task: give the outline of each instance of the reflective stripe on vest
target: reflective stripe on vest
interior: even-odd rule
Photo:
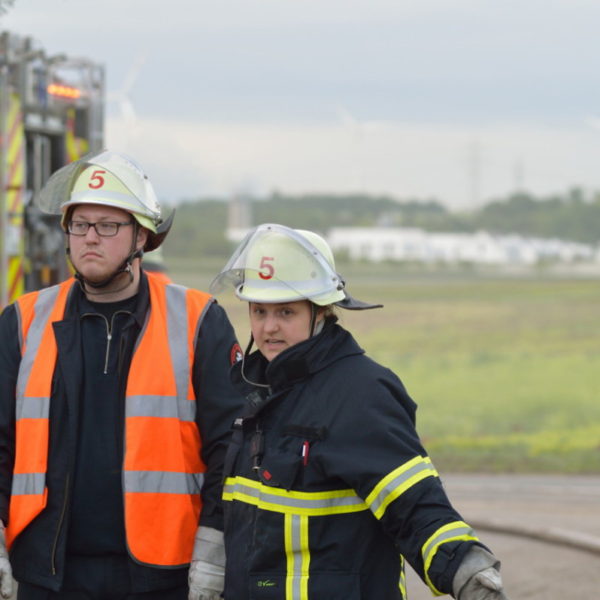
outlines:
[[[479,541],[475,535],[473,529],[463,521],[455,521],[441,527],[426,541],[421,550],[424,566],[425,580],[434,595],[443,595],[443,593],[436,589],[429,576],[429,569],[437,551],[442,544],[455,541]]]
[[[20,532],[43,510],[47,502],[47,489],[45,483],[48,455],[49,426],[48,421],[52,380],[57,354],[56,345],[51,322],[62,319],[67,296],[73,280],[69,280],[63,284],[21,296],[15,304],[19,327],[20,343],[22,355],[16,385],[15,457],[6,540],[9,547]],[[43,347],[43,352],[38,352]]]
[[[138,562],[160,566],[178,566],[187,564],[190,560],[201,507],[200,494],[205,468],[200,458],[201,442],[195,419],[196,400],[192,383],[192,374],[195,346],[201,320],[212,299],[208,294],[175,285],[165,285],[149,273],[150,309],[134,350],[127,383],[125,405],[125,433],[123,479],[126,532],[129,551]],[[32,302],[25,302],[21,308],[22,334],[25,344],[24,358],[29,352],[33,355],[32,366],[28,373],[27,361],[22,360],[19,377],[29,386],[35,381],[34,370],[38,365],[47,364],[40,382],[45,386],[44,403],[46,407],[43,422],[45,441],[34,453],[43,464],[44,469],[23,471],[13,483],[13,490],[40,487],[40,475],[44,479],[47,461],[48,413],[50,390],[56,357],[56,349],[51,322],[62,319],[68,291],[72,285],[71,281],[38,293],[40,297],[57,289],[66,293],[56,296],[52,312],[31,311]],[[12,531],[11,540],[44,508],[46,491],[43,504],[38,502],[37,512],[21,517],[20,508],[11,497],[10,529],[13,524],[13,514],[21,526]],[[17,446],[26,447],[31,455],[30,436],[17,436]],[[23,414],[35,414],[32,402],[24,402]],[[47,332],[38,344],[33,332],[40,330]],[[54,360],[48,365],[48,351],[54,352]],[[53,304],[48,295],[46,304]]]
[[[149,272],[151,307],[132,359],[126,392],[126,430],[123,481],[125,497],[125,517],[128,547],[132,555],[141,563],[169,566],[185,565],[190,561],[201,508],[200,493],[205,467],[200,458],[201,440],[195,420],[196,408],[192,377],[195,348],[200,322],[212,299],[209,295],[172,284],[166,284]]]

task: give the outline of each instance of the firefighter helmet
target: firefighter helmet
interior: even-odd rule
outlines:
[[[86,155],[81,159],[63,167],[53,174],[37,196],[36,202],[40,209],[50,214],[62,214],[61,224],[64,230],[70,212],[69,207],[81,204],[92,204],[116,207],[131,213],[137,222],[148,230],[148,237],[144,250],[149,251],[158,247],[167,235],[173,221],[173,213],[166,219],[162,219],[161,208],[153,188],[147,176],[136,162],[127,156],[116,152],[103,151],[99,153]]]
[[[345,289],[345,283],[335,269],[334,257],[326,241],[314,232],[294,229],[278,224],[264,224],[256,227],[248,233],[219,275],[211,283],[211,292],[216,293],[222,291],[227,283],[233,284],[236,296],[241,300],[263,303],[274,303],[291,302],[306,299],[321,307],[332,304],[351,309],[375,308],[381,306],[364,303],[351,297]]]

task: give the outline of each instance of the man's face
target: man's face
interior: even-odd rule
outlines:
[[[133,238],[135,230],[133,216],[129,213],[118,208],[100,205],[82,204],[75,207],[69,220],[77,222],[98,223],[106,222],[119,223],[127,223],[127,225],[120,225],[117,234],[111,237],[101,237],[94,228],[90,226],[86,234],[81,236],[69,234],[70,257],[74,267],[87,280],[93,282],[100,282],[112,275],[123,262],[131,251]],[[140,228],[136,242],[136,248],[142,247],[147,233],[145,229]]]

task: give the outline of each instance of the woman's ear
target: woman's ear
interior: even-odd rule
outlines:
[[[330,305],[326,306],[320,306],[317,311],[317,318],[318,320],[325,319],[330,316],[334,314],[333,309],[334,308]]]
[[[136,243],[136,247],[138,250],[143,248],[145,245],[148,238],[148,230],[144,227],[139,227],[138,230]]]

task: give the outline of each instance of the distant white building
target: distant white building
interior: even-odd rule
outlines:
[[[252,218],[251,203],[249,197],[241,192],[233,195],[228,204],[228,219],[227,228],[225,234],[227,240],[231,242],[237,243],[241,241],[251,228]]]
[[[352,260],[361,259],[377,262],[385,260],[430,263],[468,263],[494,265],[534,265],[543,261],[570,262],[600,262],[600,249],[589,245],[557,239],[530,238],[517,235],[494,235],[484,231],[473,233],[451,233],[429,232],[416,228],[398,228],[336,227],[329,230],[327,239],[334,253],[344,251]]]

